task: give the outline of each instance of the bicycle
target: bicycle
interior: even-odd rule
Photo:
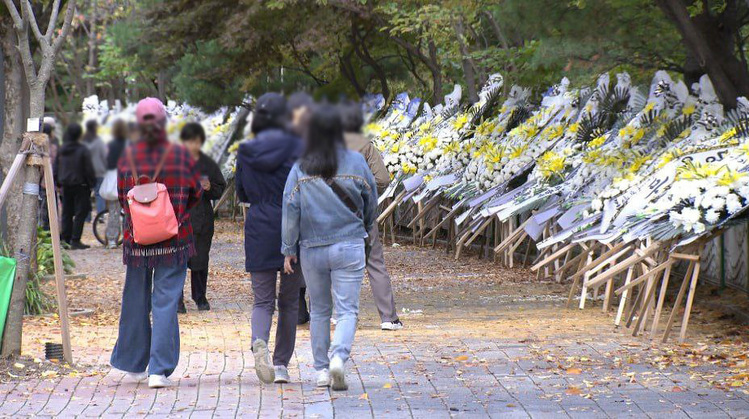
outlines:
[[[99,242],[103,245],[107,245],[106,229],[109,216],[109,212],[107,208],[97,214],[92,224],[93,231],[94,235]],[[121,245],[123,241],[122,227],[124,224],[124,211],[121,210],[120,213],[121,220],[120,225],[120,229],[117,240],[117,246]]]

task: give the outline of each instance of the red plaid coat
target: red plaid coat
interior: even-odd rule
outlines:
[[[123,252],[123,264],[131,266],[146,266],[150,267],[183,264],[195,253],[192,228],[189,218],[189,209],[198,203],[202,192],[199,181],[200,177],[195,161],[184,147],[174,144],[157,180],[166,186],[179,224],[179,234],[168,241],[146,246],[140,245],[134,242],[127,195],[135,184],[127,157],[127,153],[132,152],[135,169],[140,178],[153,176],[159,162],[168,145],[168,141],[165,137],[152,145],[144,141],[139,141],[126,148],[118,163],[118,196],[125,214]]]

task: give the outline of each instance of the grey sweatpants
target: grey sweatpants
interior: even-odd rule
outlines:
[[[298,316],[299,298],[299,290],[303,282],[301,268],[297,263],[294,267],[294,273],[289,275],[281,273],[280,288],[277,295],[276,287],[278,271],[274,270],[270,271],[251,272],[251,278],[254,300],[251,322],[252,334],[252,342],[258,339],[268,342],[277,299],[279,312],[273,356],[273,365],[288,366],[289,362],[294,351]]]
[[[369,232],[371,248],[366,267],[374,299],[382,322],[391,322],[398,319],[397,311],[395,305],[392,289],[391,279],[386,269],[384,257],[383,247],[378,228],[377,223],[375,223]]]

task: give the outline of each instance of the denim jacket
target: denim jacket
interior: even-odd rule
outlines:
[[[368,237],[367,232],[375,221],[377,209],[377,190],[375,180],[363,156],[356,152],[339,148],[338,153],[338,170],[333,179],[348,193],[363,215],[363,220],[351,211],[334,192],[324,179],[318,176],[309,176],[302,171],[298,162],[292,168],[285,184],[282,226],[282,253],[287,256],[298,254],[298,246],[309,247],[323,246],[354,239],[364,239]]]

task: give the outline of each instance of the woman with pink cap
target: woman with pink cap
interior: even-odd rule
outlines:
[[[188,260],[195,252],[188,210],[199,202],[201,192],[199,174],[195,167],[195,162],[184,147],[168,142],[166,131],[167,114],[163,104],[156,98],[146,98],[137,103],[136,114],[140,139],[125,150],[118,164],[118,197],[125,214],[123,250],[123,261],[127,268],[122,304],[118,338],[111,357],[111,366],[126,372],[133,381],[144,381],[147,377],[149,387],[155,388],[166,387],[172,384],[167,377],[172,374],[178,362],[180,345],[177,309],[185,281]],[[128,193],[136,186],[153,182],[165,185],[179,227],[176,235],[161,242],[146,245],[138,243],[134,235]]]

